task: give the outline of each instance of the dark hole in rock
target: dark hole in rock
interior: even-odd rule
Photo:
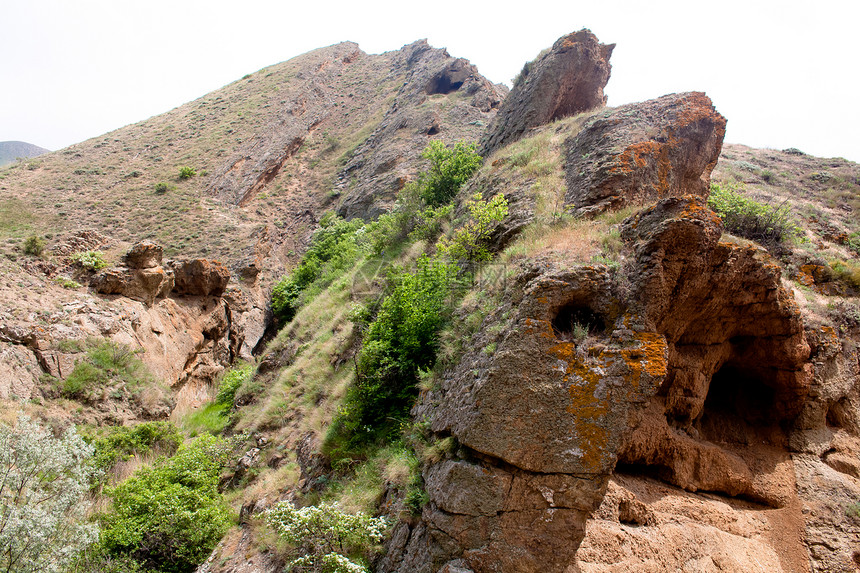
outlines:
[[[440,94],[448,94],[458,90],[463,85],[464,81],[454,79],[446,73],[443,73],[431,79],[426,89],[426,93],[429,95]]]
[[[850,413],[850,406],[847,399],[844,397],[838,401],[833,403],[828,409],[826,417],[826,421],[828,425],[838,428],[845,428],[850,427],[848,411]]]
[[[710,413],[723,416],[727,415],[739,417],[745,421],[755,424],[769,423],[775,421],[775,391],[765,384],[760,374],[748,368],[733,364],[726,364],[712,376],[704,406],[704,414]]]
[[[427,130],[427,135],[434,135],[438,134],[440,130],[439,129],[437,125],[433,125]]]
[[[589,335],[602,334],[606,329],[606,325],[603,318],[586,306],[575,304],[569,304],[562,307],[558,312],[552,322],[552,326],[556,336],[564,340],[577,339],[581,339]]]

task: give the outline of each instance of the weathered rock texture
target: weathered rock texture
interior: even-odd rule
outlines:
[[[337,212],[347,218],[371,218],[390,208],[396,194],[417,172],[422,165],[420,154],[432,138],[446,142],[477,140],[487,123],[494,117],[506,90],[489,82],[467,60],[452,58],[445,50],[433,48],[424,40],[406,46],[396,53],[392,71],[405,75],[405,79],[378,126],[355,151],[351,159],[339,174],[334,187],[345,196]]]
[[[783,536],[778,545],[793,559],[803,553],[801,517],[785,426],[802,411],[810,386],[812,370],[800,312],[789,291],[782,286],[779,268],[763,249],[720,242],[721,222],[700,197],[668,198],[625,222],[622,235],[635,245],[635,260],[622,278],[600,265],[565,270],[538,265],[521,274],[510,300],[483,324],[503,333],[496,342],[482,332],[467,345],[474,350],[444,376],[439,389],[426,394],[414,413],[428,422],[437,436],[453,436],[461,447],[453,458],[431,465],[423,472],[431,502],[417,527],[396,537],[382,571],[435,571],[451,559],[462,559],[472,571],[566,571],[586,533],[588,516],[602,504],[608,480],[618,465],[629,473],[653,476],[681,490],[719,492],[742,514],[749,507],[773,512],[758,525],[744,530],[736,541],[704,523],[701,530],[674,529],[678,541],[708,537],[715,548],[713,558],[739,570],[752,559],[762,538],[778,526]],[[610,510],[627,524],[662,526],[660,511],[627,496]],[[573,323],[589,324],[589,338],[576,342],[571,332]],[[695,549],[675,559],[706,564],[706,554]],[[595,536],[590,551],[599,556],[604,537]],[[772,549],[765,558],[791,571]],[[620,295],[619,284],[633,284],[629,300]],[[656,561],[672,569],[676,564],[664,556]],[[734,544],[746,554],[729,559]],[[492,342],[498,344],[494,354],[483,351]]]
[[[606,101],[603,90],[609,79],[611,68],[609,61],[615,44],[601,44],[595,35],[584,29],[558,39],[550,50],[525,66],[513,88],[501,107],[497,116],[481,143],[481,153],[486,156],[501,147],[518,139],[530,129],[564,117],[574,115],[604,105]]]
[[[565,203],[579,214],[593,214],[630,205],[644,205],[668,196],[695,195],[708,196],[710,175],[718,160],[725,132],[726,120],[714,108],[711,101],[704,93],[691,92],[670,95],[640,103],[626,105],[597,115],[588,122],[580,133],[567,142],[565,165],[567,192]]]

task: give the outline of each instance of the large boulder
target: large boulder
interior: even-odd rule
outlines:
[[[626,105],[598,114],[588,121],[579,133],[565,142],[565,178],[567,189],[565,204],[579,214],[595,214],[611,209],[620,209],[627,205],[642,205],[670,196],[692,195],[706,196],[709,192],[710,174],[719,158],[727,120],[716,111],[710,99],[700,91],[678,94],[672,94],[644,102]]]
[[[143,241],[136,244],[124,255],[123,260],[126,266],[135,269],[146,269],[162,266],[163,248],[159,245],[150,241]]]
[[[204,259],[169,260],[168,265],[173,271],[175,277],[174,294],[181,295],[218,296],[223,295],[230,278],[230,272],[221,262]]]
[[[113,294],[120,295],[143,302],[150,307],[157,298],[163,298],[169,294],[173,286],[173,273],[160,266],[140,269],[120,266],[107,269],[94,276],[90,284],[99,294]]]
[[[609,60],[615,44],[601,44],[595,35],[586,29],[565,36],[556,41],[550,50],[525,66],[509,95],[505,99],[493,123],[482,140],[481,149],[482,155],[489,155],[493,151],[520,138],[528,130],[554,120],[574,115],[604,105],[606,100],[603,90],[609,78],[611,69]]]

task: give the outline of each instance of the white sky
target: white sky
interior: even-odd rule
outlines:
[[[705,90],[728,121],[726,141],[760,147],[796,147],[818,156],[840,156],[860,162],[860,32],[860,4],[857,0],[755,1],[567,0],[559,3],[534,0],[480,2],[475,0],[382,1],[256,0],[0,0],[0,141],[21,140],[54,150],[166,111],[253,72],[318,47],[352,39],[370,54],[393,50],[423,37],[457,57],[469,58],[491,81],[510,83],[523,64],[562,35],[588,26],[604,43],[617,43],[612,59],[612,75],[606,91],[613,106],[679,91]]]

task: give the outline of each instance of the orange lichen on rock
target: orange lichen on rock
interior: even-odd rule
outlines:
[[[580,213],[589,215],[631,204],[643,204],[663,197],[690,194],[705,196],[709,193],[710,174],[718,160],[727,121],[715,110],[706,94],[694,92],[667,96],[646,102],[624,106],[597,116],[586,125],[581,132],[565,143],[567,161],[565,165],[567,192],[565,201]]]

